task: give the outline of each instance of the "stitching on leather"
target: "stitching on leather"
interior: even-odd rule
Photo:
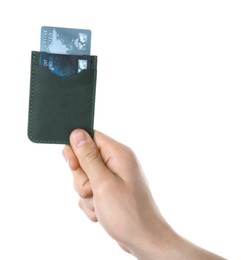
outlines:
[[[96,87],[95,89],[96,81],[96,57],[93,57],[93,70],[92,87],[92,106],[90,126],[91,135],[93,136],[94,132],[93,126],[94,124],[94,111],[95,101],[95,97]]]
[[[29,114],[30,112],[29,119],[29,135],[33,141],[34,140],[35,140],[33,136],[32,135],[32,118],[33,110],[32,112],[33,100],[33,95],[34,97],[33,93],[34,91],[33,89],[35,73],[35,67],[32,65],[35,64],[35,52],[32,52],[31,69],[31,78],[30,95],[30,105]]]
[[[36,142],[53,143],[58,143],[67,144],[69,143],[63,140],[49,140],[37,139],[33,137],[32,132],[32,119],[33,111],[34,93],[35,73],[36,57],[36,53],[34,50],[32,53],[31,79],[30,96],[30,100],[29,119],[29,135],[32,141]],[[90,127],[91,135],[93,136],[94,113],[95,101],[96,82],[97,70],[96,72],[97,61],[95,56],[92,56],[93,61],[92,66],[93,71],[92,84],[92,102],[90,122]]]

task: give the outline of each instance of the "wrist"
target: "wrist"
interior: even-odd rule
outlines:
[[[178,243],[180,243],[181,238],[177,235],[171,227],[161,218],[156,221],[152,228],[148,227],[148,230],[143,230],[143,232],[135,241],[131,247],[131,253],[140,260],[154,260],[167,259],[171,259],[170,256],[174,255],[174,252]]]

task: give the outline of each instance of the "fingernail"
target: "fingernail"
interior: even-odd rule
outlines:
[[[73,137],[74,145],[77,147],[79,147],[85,143],[86,139],[85,133],[81,130],[77,130],[73,133]]]

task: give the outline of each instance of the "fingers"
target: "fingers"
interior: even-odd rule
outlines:
[[[64,157],[69,164],[73,177],[74,187],[76,191],[81,198],[79,200],[79,206],[86,215],[91,221],[96,222],[98,221],[94,210],[92,189],[87,175],[86,174],[80,167],[78,160],[70,146],[65,146],[62,152]]]
[[[66,145],[67,146],[64,146],[62,153],[65,159],[68,163],[71,170],[75,170],[79,168],[80,166],[78,160],[70,146]]]
[[[87,176],[81,168],[76,169],[78,170],[72,171],[73,177],[74,188],[80,197],[85,199],[90,197],[94,195],[93,194],[91,186],[89,180]]]
[[[93,199],[93,197],[91,198],[84,199],[80,198],[79,201],[79,206],[86,215],[91,221],[96,222],[98,221],[94,210]]]
[[[105,165],[101,157],[98,149],[96,145],[89,135],[88,134],[88,133],[83,130],[79,129],[77,129],[72,132],[70,136],[70,140],[71,146],[78,160],[81,169],[85,172],[89,179],[92,187],[97,186],[103,181],[111,175],[111,173],[107,167]]]
[[[87,175],[86,174],[80,167],[78,160],[70,146],[65,146],[62,153],[66,160],[67,161],[68,161],[73,177],[73,179],[74,187],[79,196],[83,198],[88,198],[92,196],[93,195],[89,180]]]

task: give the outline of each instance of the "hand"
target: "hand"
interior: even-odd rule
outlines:
[[[150,260],[161,259],[205,259],[221,259],[221,258],[198,247],[188,242],[175,233],[162,216],[152,196],[141,167],[135,155],[131,149],[124,145],[95,130],[94,141],[84,130],[78,129],[73,131],[70,137],[71,146],[65,146],[63,150],[63,155],[69,163],[70,168],[73,174],[74,186],[80,197],[79,204],[80,207],[90,220],[99,222],[111,237],[116,240],[125,251],[129,252],[140,259]]]

